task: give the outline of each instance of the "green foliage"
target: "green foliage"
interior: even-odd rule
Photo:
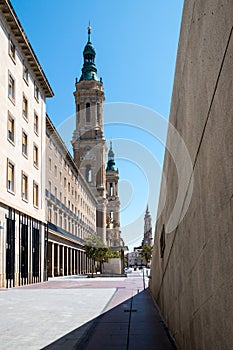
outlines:
[[[117,251],[110,251],[109,249],[108,256],[109,260],[111,258],[120,258],[121,257],[121,253]]]
[[[151,260],[152,256],[153,247],[148,245],[143,245],[141,250],[139,254],[140,254],[140,255],[145,261],[147,265]]]
[[[98,236],[93,235],[87,239],[84,247],[86,254],[88,258],[92,259],[92,277],[95,270],[95,269],[99,267],[102,274],[102,271],[103,263],[108,261],[108,259],[113,258],[117,258],[121,257],[119,252],[114,252],[110,251],[108,247],[104,244]]]
[[[103,261],[107,261],[108,257],[109,250],[104,244],[99,237],[93,235],[86,240],[86,243],[84,247],[87,256],[95,261],[101,262]]]

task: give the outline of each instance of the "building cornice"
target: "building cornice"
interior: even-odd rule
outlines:
[[[44,92],[45,97],[53,97],[54,94],[50,85],[41,66],[33,49],[15,12],[14,9],[9,0],[0,0],[0,9],[4,17],[6,22],[18,43],[19,47],[21,48],[22,52],[27,60],[36,78]]]

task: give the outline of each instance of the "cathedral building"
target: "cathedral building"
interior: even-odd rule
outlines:
[[[75,90],[74,94],[76,107],[76,127],[73,134],[72,145],[73,146],[74,160],[79,170],[87,182],[97,200],[96,218],[97,234],[102,240],[106,244],[110,247],[123,247],[124,243],[120,236],[120,228],[119,215],[120,203],[118,193],[118,183],[119,177],[118,170],[115,170],[114,154],[112,150],[112,143],[108,156],[108,162],[107,169],[105,169],[106,159],[106,153],[108,148],[104,134],[104,101],[105,99],[102,79],[97,77],[97,69],[95,63],[95,50],[91,42],[91,28],[89,25],[88,30],[88,40],[83,52],[84,61],[80,80],[76,79]]]

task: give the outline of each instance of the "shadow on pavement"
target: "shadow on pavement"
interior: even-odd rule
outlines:
[[[117,350],[141,350],[145,349],[150,350],[177,350],[175,343],[169,332],[167,327],[159,312],[158,308],[152,298],[148,289],[146,289],[115,307],[60,338],[41,350],[108,350],[112,349]]]

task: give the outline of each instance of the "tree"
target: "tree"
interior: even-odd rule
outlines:
[[[147,266],[150,261],[151,261],[152,255],[153,247],[148,245],[143,245],[141,250],[140,252],[140,256],[145,260],[146,264]]]
[[[103,262],[108,260],[109,250],[104,244],[98,236],[91,235],[86,241],[86,243],[84,247],[86,254],[88,258],[92,259],[92,276],[93,278],[94,269],[95,271],[96,262],[99,262],[100,266],[100,271],[102,274],[102,268]]]

